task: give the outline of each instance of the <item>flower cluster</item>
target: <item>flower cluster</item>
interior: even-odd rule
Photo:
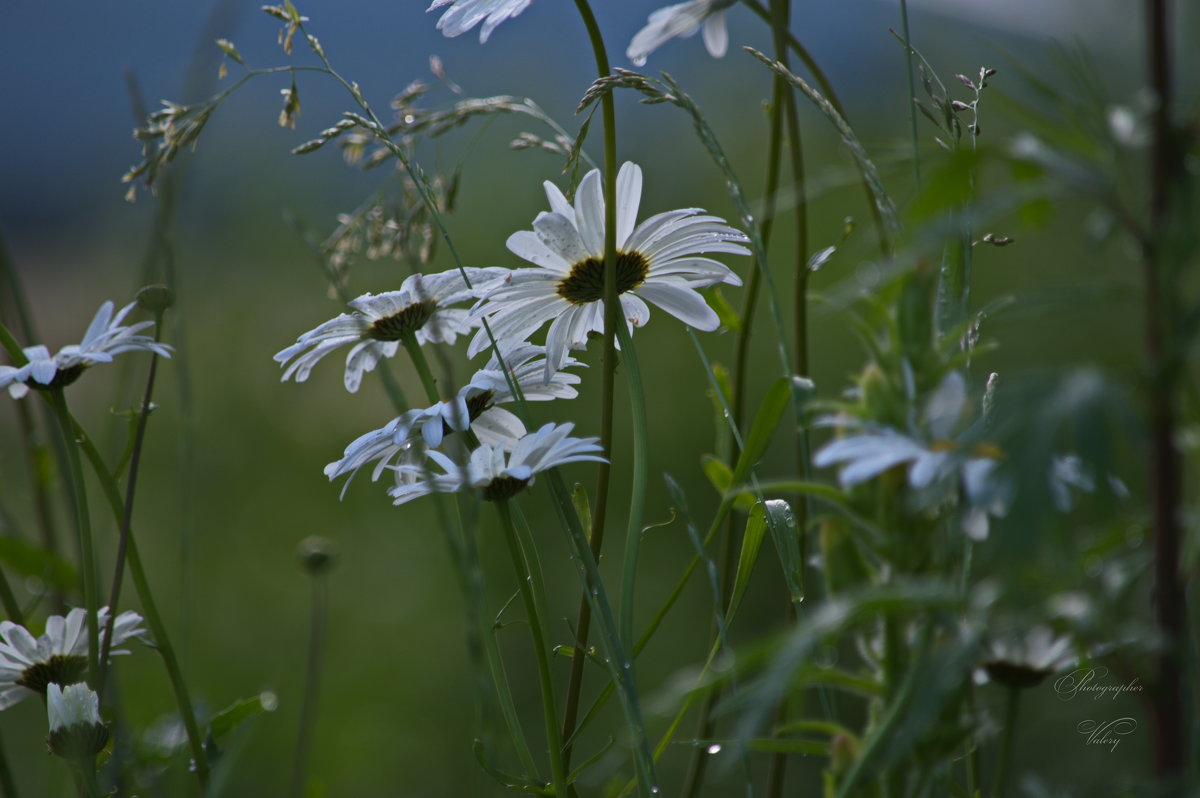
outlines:
[[[551,211],[538,214],[531,228],[509,236],[507,249],[533,266],[514,269],[474,268],[408,277],[397,291],[364,295],[349,303],[352,309],[304,334],[274,357],[284,368],[283,379],[306,380],[316,362],[335,349],[349,345],[344,378],[348,391],[357,392],[364,374],[397,353],[401,343],[417,358],[421,344],[454,343],[458,336],[472,334],[468,356],[491,350],[490,360],[451,395],[428,406],[409,409],[382,426],[357,438],[324,471],[331,480],[347,476],[346,486],[369,463],[373,482],[390,469],[396,481],[389,493],[397,505],[428,493],[479,490],[488,500],[506,499],[533,482],[534,475],[562,463],[602,459],[595,438],[570,438],[573,424],[549,424],[530,434],[521,419],[500,404],[576,397],[581,377],[566,370],[580,365],[569,352],[586,348],[591,335],[604,333],[605,203],[598,169],[582,178],[573,202],[551,183],[544,184]],[[616,178],[616,290],[621,313],[631,331],[649,321],[648,301],[697,330],[715,331],[720,321],[698,290],[721,283],[741,286],[741,279],[711,254],[749,254],[746,235],[695,207],[658,214],[638,223],[643,177],[639,166],[625,162]],[[441,19],[448,35],[463,32],[481,19],[483,5],[458,2]],[[525,4],[489,5],[492,26],[505,8],[517,14]],[[450,439],[463,443],[465,453],[456,460],[445,449]],[[529,341],[548,322],[544,345]]]

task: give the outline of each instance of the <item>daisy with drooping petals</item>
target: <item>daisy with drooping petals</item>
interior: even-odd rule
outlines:
[[[68,685],[82,681],[87,669],[88,639],[86,609],[74,608],[65,616],[52,616],[47,619],[45,631],[40,637],[35,637],[24,627],[9,621],[0,622],[0,711],[35,693],[45,696],[49,684]],[[111,654],[129,653],[115,648],[130,639],[143,637],[147,634],[140,626],[142,619],[136,612],[128,611],[120,614],[114,622]],[[99,640],[102,648],[109,610],[106,606],[97,611],[97,622],[100,629]]]
[[[114,304],[109,300],[99,308],[87,330],[81,343],[64,346],[53,357],[45,346],[37,345],[22,349],[28,362],[20,367],[0,365],[0,388],[7,388],[13,398],[23,397],[30,388],[41,389],[64,387],[74,382],[85,369],[97,363],[111,362],[114,355],[131,351],[148,351],[170,358],[172,348],[138,332],[154,325],[154,321],[145,321],[126,326],[121,323],[138,303],[132,302],[113,315]]]
[[[455,37],[470,30],[481,22],[480,42],[485,43],[496,26],[508,19],[519,15],[533,0],[435,0],[426,12],[450,6],[440,17],[436,27],[447,37]]]
[[[443,469],[442,473],[433,472],[428,464],[397,466],[397,485],[388,491],[397,505],[434,492],[455,492],[466,489],[479,489],[487,501],[500,501],[511,498],[533,483],[535,475],[556,466],[579,461],[606,462],[598,438],[569,438],[573,423],[556,424],[551,423],[507,445],[495,446],[483,444],[473,451],[466,466],[462,467],[440,451],[427,450],[428,457]]]
[[[728,46],[728,35],[725,18],[725,10],[737,0],[689,0],[684,2],[658,9],[649,16],[647,25],[635,35],[626,51],[626,56],[637,66],[643,66],[651,53],[671,38],[685,38],[694,35],[697,30],[703,28],[703,40],[710,55],[716,58],[723,58]]]
[[[485,294],[485,302],[471,312],[474,317],[487,320],[493,335],[502,347],[525,339],[553,318],[546,339],[548,373],[563,367],[569,349],[585,348],[589,332],[604,333],[605,207],[599,170],[590,171],[580,182],[573,206],[553,183],[544,183],[551,210],[538,215],[531,230],[516,232],[506,241],[509,250],[537,267],[515,269]],[[717,217],[705,214],[699,209],[684,209],[658,214],[636,225],[642,185],[642,171],[636,164],[626,162],[619,171],[616,187],[617,288],[622,314],[631,328],[643,326],[649,318],[648,301],[696,329],[711,331],[719,327],[718,317],[696,290],[719,283],[741,286],[741,280],[725,265],[704,255],[710,253],[751,254],[742,244],[749,239]],[[473,356],[491,343],[482,329],[471,342],[468,353]]]
[[[286,367],[282,381],[294,377],[300,383],[307,379],[314,365],[328,353],[344,345],[353,344],[347,356],[344,382],[347,390],[353,393],[359,389],[363,373],[373,370],[380,359],[394,357],[404,336],[414,335],[418,343],[453,343],[457,335],[466,333],[473,325],[466,309],[449,307],[476,297],[478,291],[506,271],[501,269],[466,269],[470,287],[458,269],[432,275],[413,274],[403,282],[399,290],[375,295],[368,293],[348,303],[354,312],[340,315],[301,335],[296,343],[275,354],[274,359]]]
[[[353,475],[367,463],[377,461],[371,479],[377,480],[383,469],[393,465],[414,464],[421,451],[419,436],[425,447],[438,447],[446,435],[470,429],[481,442],[498,447],[526,435],[526,430],[520,419],[510,412],[496,405],[513,401],[515,396],[494,354],[485,367],[476,372],[469,383],[457,392],[454,398],[429,407],[409,410],[383,427],[361,436],[346,448],[343,458],[327,465],[324,472],[331,480],[346,474]],[[524,344],[507,353],[504,362],[513,381],[527,401],[546,401],[557,398],[575,398],[579,376],[560,370],[544,381],[544,347]],[[572,358],[564,366],[578,365]]]

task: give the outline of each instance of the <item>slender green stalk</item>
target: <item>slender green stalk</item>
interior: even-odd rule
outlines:
[[[24,625],[24,620],[23,613],[9,582],[7,577],[2,569],[0,569],[0,603],[2,603],[8,619],[19,625]]]
[[[207,789],[209,767],[191,699],[165,625],[159,613],[144,570],[134,535],[130,529],[128,540],[127,562],[146,621],[168,674],[192,752],[197,779],[202,793]],[[74,419],[68,416],[71,428],[76,431],[76,437],[96,475],[117,523],[121,525],[124,515],[122,501],[114,479],[97,448]]]
[[[631,413],[633,429],[633,470],[631,496],[625,546],[622,579],[620,629],[622,643],[628,650],[633,643],[635,581],[644,514],[649,456],[649,437],[644,388],[631,334],[625,324],[620,323],[615,326],[620,343],[625,371],[629,382]]]
[[[531,574],[528,557],[523,553],[507,500],[496,502],[496,507],[502,523],[519,589],[526,607],[535,651],[535,657],[542,697],[543,711],[555,796],[567,796],[567,770],[563,748],[559,745],[558,728],[558,715],[549,660],[550,652],[545,639],[542,618],[532,585],[536,580]]]
[[[604,299],[604,334],[603,338],[600,443],[605,459],[597,468],[597,486],[593,500],[593,516],[590,545],[593,559],[599,562],[604,539],[610,482],[616,358],[615,347],[615,329],[623,322],[620,317],[616,281],[616,180],[617,172],[615,106],[611,92],[606,92],[602,98],[602,115],[604,130],[604,176],[605,220],[604,252],[605,270],[603,293]],[[584,662],[591,622],[591,605],[587,593],[596,589],[596,584],[589,582],[584,584],[584,595],[581,599],[575,629],[576,637],[570,672],[561,736],[565,763],[569,766],[571,753],[570,741],[575,729],[584,669]],[[587,30],[599,78],[608,77],[611,73],[602,34],[587,0],[576,0],[576,6]],[[632,609],[624,608],[622,617]]]
[[[913,158],[914,180],[915,186],[919,189],[921,185],[921,176],[919,152],[919,144],[916,113],[916,99],[913,54],[913,49],[911,43],[907,5],[907,0],[900,0],[900,8],[901,24],[905,47],[905,63],[907,86],[909,100],[908,109],[911,143],[913,150]]]
[[[5,755],[2,742],[0,744],[0,795],[3,798],[19,798],[12,771]]]
[[[1007,689],[1007,697],[1004,726],[997,759],[997,769],[994,776],[991,794],[991,798],[1005,798],[1008,788],[1008,784],[1012,763],[1013,744],[1017,724],[1020,696],[1020,688],[1011,687]]]
[[[306,663],[306,676],[291,777],[291,787],[288,794],[294,798],[301,798],[304,794],[318,699],[324,647],[326,620],[328,612],[328,592],[327,573],[323,570],[311,572],[312,598],[310,616],[309,641]]]
[[[89,684],[95,689],[99,683],[99,642],[98,601],[96,581],[96,568],[86,490],[78,448],[74,445],[81,433],[72,422],[62,387],[55,387],[46,392],[51,406],[57,418],[65,440],[67,457],[76,514],[76,524],[80,550],[84,603],[87,615],[88,661]]]
[[[441,398],[439,394],[435,378],[429,366],[428,361],[414,335],[410,333],[404,336],[402,340],[403,345],[418,373],[420,379],[428,398],[431,403],[437,403]]]
[[[97,690],[102,703],[106,682],[106,675],[113,632],[118,609],[128,543],[132,521],[133,503],[147,423],[150,412],[158,359],[158,354],[152,352],[147,382],[140,410],[130,458],[126,491],[120,528],[120,535],[108,604],[109,610],[99,663],[100,671]],[[158,312],[155,321],[155,341],[159,340],[162,323],[162,313]]]

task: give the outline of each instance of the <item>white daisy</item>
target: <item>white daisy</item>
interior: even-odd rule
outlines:
[[[647,25],[634,36],[625,54],[637,66],[644,66],[649,55],[668,40],[675,37],[684,38],[692,36],[702,27],[704,43],[710,55],[716,58],[723,57],[728,47],[728,35],[724,11],[737,0],[690,0],[658,9],[649,16]]]
[[[436,26],[446,37],[455,37],[470,30],[481,22],[480,42],[485,43],[495,27],[508,19],[519,15],[533,0],[435,0],[426,12],[450,6],[441,16]]]
[[[132,302],[113,315],[114,304],[108,300],[98,310],[87,330],[81,343],[64,346],[53,357],[45,346],[39,345],[24,348],[23,352],[28,362],[20,367],[0,365],[0,388],[7,388],[13,398],[23,397],[30,388],[42,389],[66,386],[75,381],[87,367],[99,363],[112,361],[114,355],[131,351],[148,351],[170,358],[172,348],[138,332],[154,325],[154,321],[145,321],[126,326],[121,323],[138,303]]]
[[[544,185],[552,211],[539,214],[531,230],[516,232],[506,241],[509,250],[538,267],[515,269],[486,293],[486,300],[471,313],[474,317],[487,319],[493,335],[501,345],[524,340],[553,318],[546,339],[548,373],[563,367],[569,348],[585,348],[589,332],[603,333],[605,207],[599,170],[590,171],[580,182],[573,206],[551,182]],[[696,208],[660,213],[635,226],[641,196],[642,172],[636,164],[626,162],[619,171],[616,188],[617,289],[622,313],[631,328],[643,326],[649,318],[647,300],[694,328],[711,332],[720,324],[717,316],[696,289],[722,283],[741,286],[741,280],[726,265],[702,255],[706,253],[751,254],[740,244],[749,241],[744,234]],[[482,329],[471,342],[468,352],[472,357],[491,342]]]
[[[569,438],[573,423],[557,425],[550,423],[507,446],[481,445],[472,452],[466,466],[462,467],[440,451],[427,450],[428,457],[442,469],[442,473],[434,472],[428,464],[397,466],[397,485],[389,491],[397,505],[434,492],[455,492],[470,488],[480,490],[485,500],[500,501],[513,497],[533,482],[536,474],[562,464],[583,461],[605,462],[598,438]]]
[[[967,501],[964,529],[972,539],[981,540],[988,535],[989,515],[1003,515],[1005,491],[994,477],[1001,451],[985,441],[972,441],[972,431],[968,430],[955,437],[954,430],[970,410],[965,381],[959,373],[952,371],[926,401],[920,424],[909,434],[887,427],[865,427],[866,431],[831,441],[814,454],[813,463],[817,468],[840,464],[839,481],[844,489],[871,479],[899,465],[908,464],[908,486],[917,491],[926,491],[932,503],[956,496],[960,484]],[[837,417],[821,421],[844,426],[854,422]]]
[[[375,295],[368,293],[347,303],[355,312],[340,315],[301,335],[294,344],[276,354],[273,359],[286,366],[282,381],[294,376],[297,382],[305,381],[316,363],[328,353],[346,344],[353,344],[347,356],[344,383],[349,392],[357,392],[363,373],[373,370],[380,359],[395,355],[404,336],[414,334],[418,343],[453,343],[457,335],[464,334],[474,326],[466,309],[448,307],[473,298],[491,280],[506,273],[503,269],[465,269],[472,286],[467,285],[460,271],[456,269],[433,275],[414,274],[403,282],[399,290]]]
[[[44,634],[36,638],[25,628],[10,621],[0,622],[0,711],[35,693],[46,696],[47,686],[53,683],[65,685],[82,681],[87,669],[88,642],[86,609],[74,608],[65,616],[49,616]],[[145,637],[146,633],[140,626],[142,619],[136,612],[127,611],[116,617],[113,629],[112,654],[129,653],[115,648],[130,639]],[[98,610],[99,640],[102,647],[109,610],[105,607]]]
[[[485,367],[476,372],[469,383],[457,392],[454,398],[429,407],[409,410],[383,427],[359,437],[346,448],[343,458],[327,465],[324,472],[331,480],[348,473],[352,476],[368,462],[378,461],[372,473],[372,481],[377,480],[383,469],[400,462],[414,464],[421,447],[417,446],[419,436],[426,447],[439,447],[445,435],[465,430],[468,426],[481,442],[500,447],[527,434],[524,425],[514,414],[496,405],[513,401],[515,397],[494,354]],[[544,347],[524,344],[507,353],[504,364],[527,401],[545,401],[557,398],[575,398],[580,377],[563,371],[555,373],[547,382],[544,378]],[[579,365],[571,358],[564,367]]]

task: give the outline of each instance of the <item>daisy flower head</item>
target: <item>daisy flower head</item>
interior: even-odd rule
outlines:
[[[32,694],[46,695],[49,684],[69,685],[83,680],[87,667],[88,643],[86,609],[74,608],[65,616],[52,616],[47,619],[45,632],[36,638],[24,627],[9,621],[0,622],[0,711]],[[145,638],[146,632],[141,627],[142,618],[135,612],[127,611],[116,617],[113,629],[112,654],[129,653],[115,648],[133,638]],[[102,647],[109,610],[104,606],[97,612]]]
[[[97,363],[111,362],[116,354],[132,351],[148,351],[170,358],[171,346],[155,341],[152,337],[138,334],[143,330],[154,325],[154,321],[144,321],[129,325],[122,324],[127,315],[137,306],[137,302],[130,303],[114,315],[114,304],[107,300],[98,310],[87,330],[81,343],[64,346],[53,356],[43,344],[22,349],[27,362],[19,367],[0,364],[0,388],[7,388],[12,398],[21,398],[31,389],[44,389],[64,387],[72,383],[89,367]]]
[[[415,274],[404,280],[399,290],[378,294],[367,293],[348,303],[354,312],[342,314],[301,335],[294,344],[277,353],[273,358],[284,367],[283,382],[294,376],[297,382],[306,381],[316,363],[333,350],[345,345],[351,345],[346,361],[344,384],[351,393],[357,392],[364,373],[373,370],[380,359],[394,356],[405,336],[414,335],[418,343],[453,343],[456,337],[467,332],[474,325],[466,309],[449,307],[475,298],[478,290],[505,272],[500,269],[465,269],[470,286],[458,269],[432,275]]]
[[[485,43],[496,26],[509,19],[518,15],[529,6],[532,0],[435,0],[427,11],[433,11],[450,6],[439,19],[436,27],[447,37],[455,37],[470,30],[482,22],[480,34],[480,42]]]
[[[425,408],[411,409],[382,427],[358,438],[347,447],[342,458],[326,466],[324,472],[332,480],[347,474],[354,475],[367,463],[376,462],[371,479],[376,481],[384,469],[399,463],[414,465],[421,449],[440,446],[445,436],[469,428],[481,442],[502,447],[524,436],[527,430],[517,416],[496,405],[513,401],[515,397],[497,358],[494,354],[485,367],[476,372],[469,383],[458,391],[453,398]],[[544,380],[544,347],[524,344],[508,352],[504,365],[527,401],[545,401],[557,398],[575,398],[579,376],[561,370]],[[564,366],[578,365],[572,358]]]
[[[658,9],[649,16],[647,24],[634,36],[625,54],[635,66],[644,66],[649,55],[671,38],[685,38],[693,35],[702,28],[705,47],[713,58],[723,58],[728,46],[728,35],[724,11],[737,0],[689,0],[684,2]]]
[[[591,170],[580,183],[573,205],[550,181],[544,184],[551,211],[538,214],[532,229],[516,232],[507,241],[508,250],[535,265],[510,271],[503,280],[497,280],[471,315],[486,321],[502,349],[524,340],[552,319],[546,338],[546,373],[562,369],[569,349],[585,348],[589,333],[604,333],[605,206],[599,170]],[[627,162],[620,168],[616,184],[616,284],[622,314],[631,328],[643,326],[649,318],[648,301],[697,330],[712,331],[719,327],[719,319],[696,289],[720,283],[741,286],[741,280],[727,266],[705,255],[712,253],[748,255],[747,237],[718,218],[693,208],[660,213],[636,225],[642,186],[642,171],[637,165]],[[469,344],[468,355],[474,356],[491,342],[482,329]]]
[[[1077,664],[1073,641],[1068,636],[1056,636],[1051,629],[1043,625],[1037,625],[1019,634],[1003,637],[994,637],[988,641],[987,653],[981,667],[990,679],[1000,685],[1013,688],[1028,688],[1037,686],[1050,675]]]
[[[506,445],[482,444],[474,450],[465,466],[460,466],[442,452],[430,449],[426,454],[441,470],[440,474],[427,464],[397,467],[397,485],[389,491],[396,505],[435,492],[456,492],[469,489],[479,490],[486,501],[501,501],[511,498],[533,483],[536,475],[555,466],[582,461],[606,462],[598,438],[575,438],[568,436],[574,425],[570,423],[557,425],[551,423]]]

